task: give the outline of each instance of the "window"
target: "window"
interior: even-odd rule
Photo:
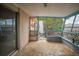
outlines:
[[[0,19],[0,26],[3,25],[5,25],[5,20]]]
[[[63,33],[64,31],[63,35],[64,37],[71,41],[72,41],[72,36],[71,31],[73,23],[75,16],[70,16],[72,17],[67,18],[65,22],[64,30]]]
[[[79,45],[79,14],[77,13],[78,14],[74,13],[73,15],[75,16],[72,16],[66,19],[64,30],[64,32],[63,36],[72,42],[73,44],[78,45]]]
[[[6,19],[5,22],[6,20],[6,25],[12,25],[12,19]]]
[[[74,42],[73,43],[77,45],[79,45],[79,13],[78,15],[77,13],[76,18],[74,22],[74,25],[72,30],[73,34],[73,38]]]
[[[67,19],[66,20],[64,30],[66,32],[71,32],[71,30],[73,22],[75,16],[72,16]]]
[[[73,32],[79,32],[79,14],[77,14],[74,24],[73,28]]]

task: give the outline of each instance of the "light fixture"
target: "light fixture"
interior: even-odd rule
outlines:
[[[47,7],[47,3],[43,3],[44,7]]]

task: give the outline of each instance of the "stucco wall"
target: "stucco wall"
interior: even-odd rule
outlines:
[[[25,12],[21,10],[20,11],[20,16],[19,23],[20,21],[19,26],[19,31],[20,29],[19,33],[20,31],[19,35],[20,37],[19,36],[20,42],[20,49],[22,49],[27,43],[28,45],[29,37],[29,16],[27,16]]]

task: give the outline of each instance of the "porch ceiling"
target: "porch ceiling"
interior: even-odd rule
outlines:
[[[29,14],[31,15],[29,16],[48,16],[59,17],[63,17],[68,15],[78,10],[79,10],[79,4],[74,4],[68,3],[70,4],[66,3],[60,3],[62,4],[58,3],[49,3],[51,4],[48,3],[46,7],[45,7],[43,3],[18,3],[20,4],[16,4],[26,12]]]

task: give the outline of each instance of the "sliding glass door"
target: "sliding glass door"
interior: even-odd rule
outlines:
[[[8,55],[17,48],[16,45],[16,12],[13,11],[3,6],[0,6],[0,56],[3,55],[1,56]]]

